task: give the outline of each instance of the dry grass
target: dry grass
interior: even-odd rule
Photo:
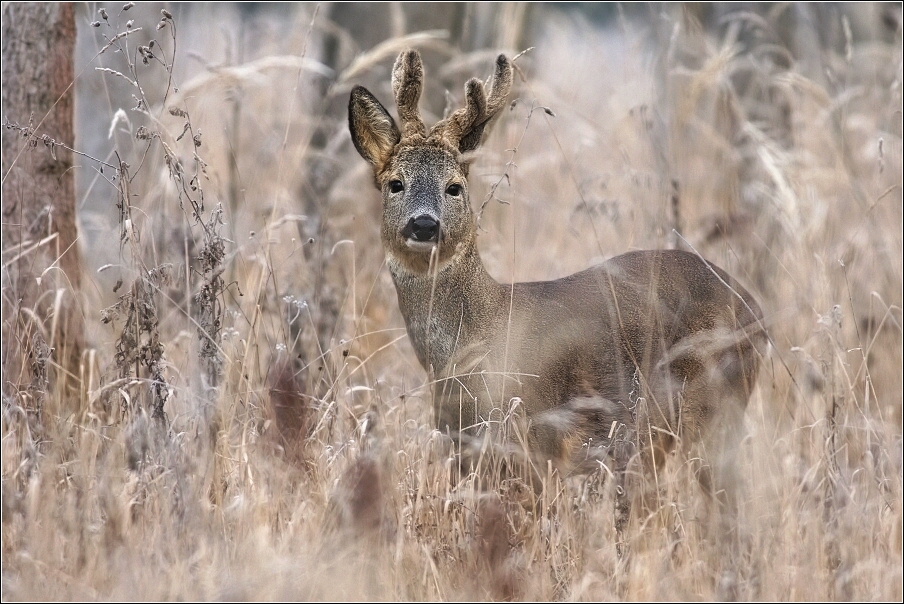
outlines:
[[[86,267],[82,305],[91,329],[80,398],[66,398],[54,387],[53,366],[36,362],[31,391],[4,391],[2,423],[2,592],[4,601],[54,599],[579,599],[902,600],[902,53],[900,9],[892,32],[866,29],[878,8],[827,19],[843,34],[817,43],[782,38],[782,13],[736,14],[706,29],[676,8],[667,15],[623,16],[602,30],[558,12],[544,12],[533,51],[518,60],[514,107],[497,125],[471,175],[473,206],[483,210],[480,248],[490,272],[500,281],[555,278],[629,249],[676,245],[695,248],[739,278],[762,303],[774,346],[749,407],[741,453],[744,483],[731,532],[717,540],[707,529],[708,503],[679,459],[656,478],[659,504],[633,516],[618,547],[614,487],[606,472],[549,481],[539,493],[491,471],[454,481],[448,447],[432,426],[428,381],[408,344],[378,240],[379,200],[366,165],[352,150],[342,112],[349,85],[361,81],[388,102],[388,70],[398,48],[412,42],[430,50],[427,67],[447,79],[428,82],[424,114],[442,116],[444,85],[458,98],[465,76],[489,74],[488,53],[462,54],[436,34],[389,40],[374,52],[343,63],[350,36],[306,6],[290,25],[260,20],[241,58],[231,40],[229,69],[203,69],[190,53],[220,35],[201,19],[194,31],[177,18],[155,32],[155,15],[120,42],[132,51],[155,35],[159,62],[131,67],[111,46],[82,73],[79,91],[107,113],[91,125],[111,162],[113,148],[131,168],[100,173],[88,159],[79,168]],[[331,32],[345,45],[336,70],[317,62],[320,41]],[[97,51],[125,25],[123,15],[83,34]],[[141,78],[141,92],[122,78],[94,66]],[[36,396],[49,402],[37,416],[28,412]],[[134,92],[149,111],[132,111]]]

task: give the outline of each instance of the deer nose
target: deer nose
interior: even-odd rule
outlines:
[[[402,236],[408,239],[412,239],[418,242],[438,242],[440,227],[438,220],[431,216],[427,215],[422,215],[410,219],[402,231]]]

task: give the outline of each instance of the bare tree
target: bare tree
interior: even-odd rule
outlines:
[[[84,322],[78,302],[80,278],[80,257],[78,253],[72,154],[58,144],[73,145],[73,61],[76,32],[73,3],[4,3],[2,10],[2,109],[3,127],[2,148],[2,338],[3,396],[30,392],[34,411],[39,409],[49,385],[59,388],[64,400],[73,400],[77,395]]]

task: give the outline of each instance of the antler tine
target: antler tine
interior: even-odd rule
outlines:
[[[487,112],[491,117],[497,113],[503,106],[507,98],[511,88],[513,79],[513,69],[511,63],[505,55],[501,54],[497,57],[496,64],[496,68],[490,88],[487,101]]]
[[[487,110],[487,104],[486,95],[483,83],[476,78],[471,78],[466,84],[466,102],[465,107],[458,109],[449,116],[442,131],[444,138],[454,146],[458,146],[460,139],[486,116]]]
[[[424,71],[420,55],[417,50],[409,49],[400,53],[394,65],[392,73],[392,86],[399,114],[402,130],[402,138],[407,138],[414,135],[426,136],[426,128],[419,112],[418,103],[422,91]]]

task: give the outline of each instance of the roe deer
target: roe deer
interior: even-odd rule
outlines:
[[[349,125],[355,148],[372,167],[383,201],[381,238],[409,336],[422,367],[435,376],[434,407],[437,428],[460,440],[474,433],[516,397],[528,421],[528,443],[531,450],[558,464],[575,464],[591,445],[609,445],[615,427],[621,423],[633,433],[646,463],[658,465],[678,441],[693,443],[736,437],[759,368],[759,351],[766,339],[757,302],[727,273],[696,255],[678,250],[632,251],[565,278],[549,281],[500,284],[488,274],[478,253],[476,220],[468,200],[469,153],[477,148],[505,104],[512,83],[513,65],[500,54],[488,89],[475,77],[466,83],[466,104],[428,131],[417,108],[424,78],[420,54],[412,49],[401,53],[392,70],[392,84],[400,125],[368,90],[356,85],[349,101]]]

